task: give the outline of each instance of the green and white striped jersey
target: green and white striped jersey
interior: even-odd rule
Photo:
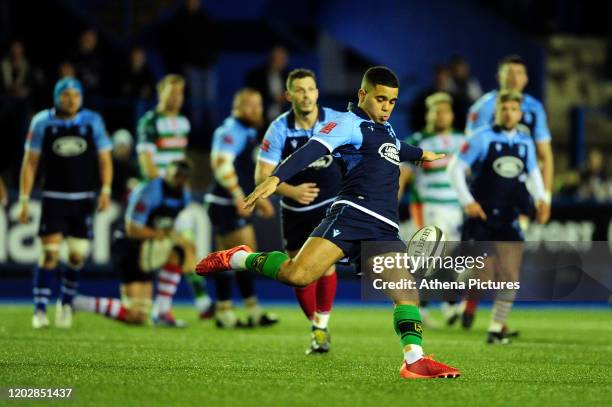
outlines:
[[[419,202],[426,203],[451,204],[459,205],[455,191],[451,188],[450,180],[445,170],[453,156],[459,152],[465,141],[464,134],[453,132],[443,135],[420,132],[415,133],[406,140],[409,144],[420,147],[424,150],[447,154],[445,158],[431,162],[424,162],[422,167],[415,167],[415,186]]]
[[[168,116],[155,110],[150,110],[138,122],[137,134],[138,138],[137,149],[138,153],[148,151],[152,152],[154,163],[158,170],[159,175],[163,176],[168,165],[174,161],[185,157],[188,143],[188,137],[190,130],[190,124],[187,118],[181,115],[173,116]]]

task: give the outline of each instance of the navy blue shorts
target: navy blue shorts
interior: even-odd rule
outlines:
[[[492,223],[489,221],[484,221],[479,218],[465,218],[462,228],[462,241],[523,241],[524,237],[523,233],[518,223],[518,220],[510,223]]]
[[[358,272],[361,267],[361,242],[390,242],[367,252],[372,256],[389,252],[405,252],[407,248],[405,243],[400,237],[396,228],[346,204],[337,204],[328,209],[326,216],[310,236],[323,238],[330,241],[339,247],[355,266]]]
[[[307,211],[301,212],[292,211],[284,209],[281,210],[281,225],[284,248],[287,251],[292,251],[299,250],[304,244],[315,228],[317,228],[326,215],[329,205],[324,205],[322,207]]]
[[[57,199],[44,197],[42,201],[42,210],[39,231],[39,236],[45,236],[53,234],[60,233],[64,236],[87,239],[91,239],[93,235],[92,227],[95,208],[95,200],[90,198],[75,200]]]
[[[249,218],[243,218],[237,215],[235,206],[231,205],[221,205],[213,203],[208,203],[208,214],[213,227],[213,231],[215,235],[225,235],[242,228],[252,223]]]

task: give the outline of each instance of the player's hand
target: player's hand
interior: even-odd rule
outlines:
[[[478,202],[473,202],[464,206],[464,210],[466,214],[470,217],[477,218],[484,220],[488,219],[487,218],[486,214]]]
[[[316,183],[303,183],[293,187],[292,193],[289,197],[294,200],[303,205],[307,205],[314,201],[318,195],[320,191],[320,189],[316,187]]]
[[[254,191],[245,198],[244,209],[252,211],[258,199],[262,199],[267,198],[272,195],[275,191],[280,182],[279,178],[275,176],[270,176],[256,187]]]
[[[251,215],[252,210],[248,210],[244,208],[245,204],[245,197],[241,196],[234,198],[234,203],[236,208],[236,212],[239,217],[244,218],[249,218]]]
[[[20,203],[19,220],[20,224],[25,224],[29,223],[29,203],[26,201]]]
[[[256,203],[256,214],[260,217],[264,219],[270,219],[274,217],[275,213],[275,209],[273,205],[269,199],[259,199]]]
[[[551,213],[551,209],[550,204],[542,200],[541,200],[536,203],[536,221],[540,224],[545,224],[549,221]]]
[[[110,194],[106,193],[101,193],[98,198],[98,211],[101,212],[105,211],[110,207],[111,199]]]
[[[440,154],[430,151],[425,151],[424,149],[422,157],[420,161],[426,161],[428,162],[437,160],[445,157],[447,155],[445,154]]]

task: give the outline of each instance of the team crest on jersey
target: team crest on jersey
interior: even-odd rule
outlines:
[[[311,168],[317,170],[329,167],[332,163],[334,158],[330,155],[326,155],[322,157],[321,157],[315,161],[310,164],[307,168]]]
[[[290,141],[290,143],[293,149],[294,147],[294,150],[297,146],[298,144],[298,141],[294,139]]]
[[[378,152],[381,157],[390,162],[398,166],[400,162],[399,154],[399,150],[395,144],[389,143],[384,143],[379,147]]]
[[[512,156],[503,156],[498,158],[494,161],[492,165],[493,169],[496,173],[502,177],[507,178],[515,178],[522,174],[524,167],[523,161],[516,157]]]
[[[53,142],[52,147],[54,153],[60,156],[65,157],[72,157],[77,156],[83,153],[87,148],[87,144],[86,140],[80,137],[74,136],[66,136],[58,139]]]

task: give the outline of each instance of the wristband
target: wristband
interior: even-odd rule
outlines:
[[[103,194],[110,195],[112,190],[111,191],[111,187],[107,185],[103,185],[101,189],[101,194]]]

